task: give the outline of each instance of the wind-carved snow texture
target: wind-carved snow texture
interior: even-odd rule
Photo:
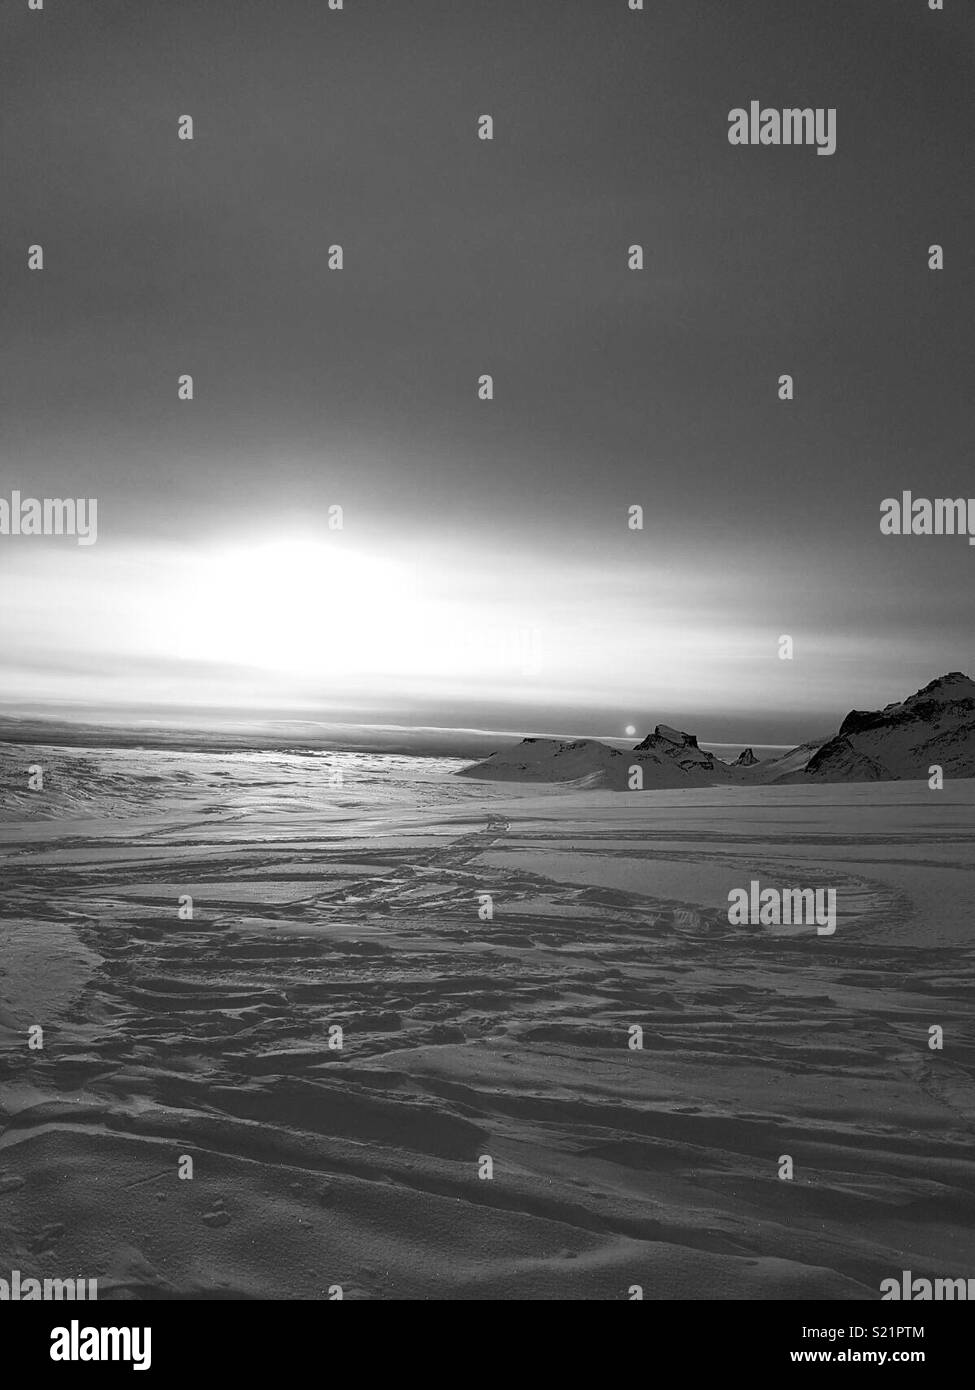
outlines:
[[[21,784],[27,763],[45,765],[45,794],[7,807],[0,949],[0,1268],[80,1270],[99,1281],[100,1297],[170,1295],[317,1298],[339,1283],[348,1298],[623,1298],[636,1282],[649,1298],[877,1298],[881,1279],[905,1267],[921,1274],[970,1269],[975,1248],[975,1042],[970,1005],[975,963],[971,934],[975,782],[785,787],[728,786],[654,793],[508,786],[455,777],[456,763],[400,758],[4,748],[1,786]],[[829,940],[810,930],[729,926],[726,894],[751,881],[836,887],[839,927]],[[32,1023],[45,1027],[43,1051],[24,1046]],[[494,1179],[478,1181],[477,1160],[492,1155]],[[180,1155],[194,1158],[194,1179],[178,1180]],[[778,1179],[781,1154],[793,1156],[794,1180]],[[928,1049],[931,1025],[944,1028],[944,1050]],[[192,921],[177,915],[184,894],[194,897]],[[341,1052],[327,1045],[335,1024],[344,1030]]]

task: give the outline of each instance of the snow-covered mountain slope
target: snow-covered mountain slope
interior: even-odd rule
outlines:
[[[699,747],[696,736],[664,725],[657,725],[654,731],[633,749],[632,761],[642,769],[644,787],[671,787],[687,785],[702,786],[736,779],[730,766]]]
[[[563,741],[545,738],[526,738],[516,745],[499,750],[480,762],[460,770],[457,775],[488,780],[511,781],[564,782],[585,779],[589,784],[625,786],[625,754],[594,740]]]
[[[525,739],[518,745],[500,750],[481,762],[461,770],[458,775],[494,780],[557,782],[585,780],[586,785],[614,788],[618,790],[702,786],[735,779],[732,770],[711,754],[700,750],[695,736],[658,724],[655,731],[629,752],[621,752],[595,740],[560,741],[551,739]],[[639,778],[632,770],[639,769]]]
[[[786,780],[796,774],[801,774],[811,758],[815,755],[825,742],[824,737],[802,743],[777,757],[758,762],[753,767],[737,769],[742,778],[752,783],[769,783]]]
[[[960,672],[952,672],[936,679],[907,699],[873,712],[852,711],[843,721],[836,736],[824,743],[808,762],[799,780],[834,781],[866,781],[929,777],[929,767],[939,765],[946,776],[975,777],[975,681]]]
[[[528,738],[466,768],[457,775],[488,780],[571,783],[625,790],[694,787],[733,783],[747,785],[807,782],[853,782],[928,777],[930,766],[940,765],[946,777],[975,777],[975,681],[958,671],[940,677],[907,699],[873,712],[851,711],[834,737],[806,742],[774,759],[759,761],[748,748],[731,765],[700,748],[696,736],[661,724],[630,751],[619,751],[593,739],[568,741],[546,738]]]

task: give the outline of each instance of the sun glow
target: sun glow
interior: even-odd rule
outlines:
[[[399,661],[408,632],[414,625],[418,599],[415,567],[367,557],[351,550],[341,542],[291,539],[217,551],[192,563],[192,575],[173,600],[178,653],[182,658],[256,667],[272,672],[335,676],[379,670]]]
[[[728,620],[725,569],[705,566],[613,567],[612,555],[521,551],[465,534],[452,539],[396,529],[363,537],[305,529],[282,517],[261,536],[236,531],[115,543],[109,534],[88,548],[20,537],[0,551],[0,700],[31,708],[42,702],[112,708],[204,708],[337,711],[353,720],[366,707],[395,722],[422,710],[424,723],[443,724],[448,709],[468,724],[507,711],[526,729],[541,710],[549,728],[561,708],[573,711],[565,728],[577,728],[578,710],[627,710],[615,728],[636,730],[671,712],[701,728],[716,679],[738,671],[734,687],[722,688],[722,708],[765,708],[775,699],[818,711],[829,697],[828,660],[850,663],[832,631],[804,629],[804,649],[824,664],[820,687],[807,675],[798,688],[787,667],[774,659],[775,617],[786,597],[801,612],[802,595],[780,587],[770,610],[768,575],[743,573],[735,580],[735,602],[752,618]],[[937,670],[944,653],[933,651],[927,665]]]

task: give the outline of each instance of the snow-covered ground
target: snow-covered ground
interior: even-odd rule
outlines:
[[[5,860],[0,929],[0,1269],[99,1278],[100,1297],[167,1292],[317,1299],[338,1283],[349,1297],[626,1298],[635,1283],[651,1298],[875,1298],[890,1275],[975,1276],[975,1029],[972,1022],[975,782],[950,780],[936,793],[924,781],[766,787],[733,785],[638,793],[477,781],[455,776],[460,762],[358,754],[196,753],[0,745],[0,832]],[[728,925],[728,893],[751,882],[836,889],[836,934]],[[29,766],[43,768],[43,789],[28,789]],[[193,1180],[177,1177],[182,1155],[193,1157]],[[44,1048],[28,1047],[29,1028],[40,1025]],[[793,1178],[779,1178],[782,1155],[793,1158]],[[932,1027],[943,1028],[943,1049],[928,1047]]]

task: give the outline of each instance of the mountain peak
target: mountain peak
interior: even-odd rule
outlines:
[[[836,736],[826,742],[810,759],[804,771],[808,776],[829,781],[865,781],[927,777],[934,764],[953,777],[971,777],[975,771],[975,680],[955,670],[937,678],[906,699],[877,711],[852,711],[845,717]]]
[[[852,710],[843,721],[839,730],[839,736],[847,736],[870,729],[895,724],[903,724],[931,718],[956,706],[975,706],[975,681],[963,673],[955,671],[940,676],[904,700],[887,705],[882,710],[870,711]]]
[[[917,703],[946,703],[961,700],[975,699],[975,681],[960,671],[953,671],[940,676],[918,691],[903,702],[907,707]]]
[[[779,756],[761,762],[750,748],[744,748],[730,764],[699,748],[697,736],[661,723],[627,754],[593,739],[528,737],[457,773],[461,776],[503,781],[569,783],[580,788],[611,788],[623,791],[736,783],[747,786],[809,782],[857,782],[928,778],[934,764],[954,778],[975,778],[975,679],[958,670],[945,672],[902,701],[871,711],[851,711],[831,738],[812,740]],[[636,763],[641,776],[633,778]]]
[[[647,736],[642,742],[635,746],[634,751],[644,751],[655,748],[659,748],[661,744],[673,745],[672,751],[683,748],[691,748],[696,749],[698,745],[697,737],[691,734],[676,729],[670,726],[659,724],[654,728],[653,734]]]

